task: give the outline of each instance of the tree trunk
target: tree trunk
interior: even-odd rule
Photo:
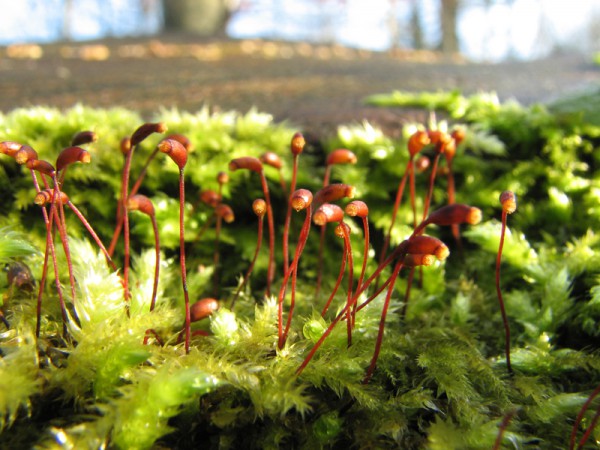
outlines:
[[[225,35],[225,29],[231,13],[226,4],[226,0],[163,0],[163,7],[165,19],[165,29],[171,31],[179,31],[191,33],[203,36]]]
[[[460,0],[441,0],[441,19],[442,37],[441,48],[442,52],[450,54],[459,52],[459,48],[457,34],[457,14]]]
[[[412,38],[412,44],[414,49],[419,50],[424,49],[424,43],[422,26],[421,19],[421,14],[419,8],[418,2],[413,2],[411,6],[410,25],[411,34]]]

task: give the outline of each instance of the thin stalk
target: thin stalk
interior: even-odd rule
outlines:
[[[46,245],[42,275],[38,292],[36,310],[37,315],[36,326],[36,338],[39,338],[41,326],[41,314],[42,296],[47,276],[48,262],[49,252],[51,252],[53,257],[53,261],[55,261],[55,249],[53,244],[51,231],[49,231],[52,227],[46,207],[42,205],[42,213],[47,232],[46,233]],[[63,333],[65,338],[67,332],[66,323],[64,320],[66,316],[66,308],[58,276],[57,265],[54,265],[57,289],[61,311],[63,318]],[[34,169],[30,169],[30,171],[36,194],[41,191]],[[47,183],[45,177],[42,176],[45,185]]]
[[[122,176],[121,202],[120,207],[122,215],[123,230],[124,236],[124,256],[123,279],[124,297],[127,307],[127,311],[129,314],[129,310],[128,306],[130,297],[129,286],[130,247],[130,233],[129,216],[127,206],[127,202],[129,195],[129,181],[132,158],[135,148],[133,145],[126,155]]]
[[[158,228],[156,220],[154,206],[151,200],[147,196],[137,194],[135,195],[130,195],[127,204],[128,210],[136,210],[141,212],[149,217],[152,224],[155,243],[155,270],[153,284],[153,291],[151,300],[150,311],[154,310],[157,294],[159,276],[160,260],[160,246]]]
[[[386,258],[390,243],[391,239],[391,234],[394,227],[397,215],[402,198],[408,175],[408,170],[406,169],[398,187],[394,204],[392,212],[391,222],[387,232],[385,236],[383,245],[380,253],[379,260],[380,266]]]
[[[324,317],[327,312],[332,301],[340,285],[343,278],[347,262],[347,252],[345,246],[344,248],[340,269],[335,285],[330,295],[321,312],[321,316]]]
[[[269,235],[269,259],[267,273],[267,279],[266,294],[270,295],[272,283],[273,283],[275,272],[275,257],[274,253],[275,243],[275,235],[273,215],[272,206],[267,181],[263,170],[260,173],[262,187],[267,205],[267,219]]]
[[[124,225],[123,216],[123,208],[118,207],[117,212],[117,221],[111,242],[108,251],[110,256],[112,257],[117,243]],[[135,195],[138,191],[146,175],[149,165],[159,151],[157,147],[149,156],[146,161],[142,169],[130,191],[129,196]],[[119,202],[121,205],[122,199]]]
[[[215,234],[215,242],[213,256],[213,265],[214,269],[213,276],[213,295],[216,296],[218,295],[219,283],[219,272],[220,256],[219,252],[220,242],[220,236],[222,225],[223,216],[217,215],[216,227]]]
[[[100,239],[97,234],[78,208],[69,200],[67,203],[67,205],[79,219],[90,234],[105,256],[109,265],[111,266],[112,270],[117,270],[116,266],[109,254],[107,250]]]
[[[350,239],[349,234],[349,227],[343,223],[341,224],[344,242],[344,251],[346,254],[346,258],[348,262],[348,285],[347,300],[346,305],[350,314],[356,303],[352,299],[353,276],[354,268],[353,259]],[[347,345],[349,348],[352,344],[352,330],[354,326],[354,316],[351,314],[351,319],[347,321],[347,334],[348,338]]]
[[[74,305],[76,301],[75,280],[74,275],[68,240],[67,229],[64,211],[64,207],[61,196],[60,188],[57,177],[55,172],[53,179],[54,184],[53,199],[53,205],[58,195],[58,216],[55,207],[54,209],[56,217],[57,225],[65,254],[68,270],[72,296],[72,301]]]
[[[316,352],[320,347],[340,320],[349,314],[350,310],[350,307],[347,303],[333,320],[310,351],[296,371],[296,375],[300,375],[313,357]],[[397,255],[396,251],[385,260],[382,266],[381,264],[367,281],[354,293],[352,301],[355,302],[360,295],[368,286],[371,282],[377,278],[385,266],[386,267]],[[384,284],[385,287],[392,281],[393,277],[391,276]]]
[[[517,411],[513,410],[507,413],[503,418],[500,424],[497,436],[494,444],[491,450],[499,450],[501,445],[504,433]]]
[[[252,272],[259,253],[261,248],[262,242],[264,223],[264,214],[266,211],[266,202],[261,199],[256,199],[253,204],[253,209],[258,218],[257,245],[251,262],[244,277],[242,282],[236,291],[230,305],[230,309],[233,310],[236,301],[241,291],[247,283]]]
[[[431,202],[433,194],[433,190],[435,182],[436,174],[439,161],[441,155],[441,151],[437,151],[434,157],[433,164],[429,179],[429,183],[428,192],[424,203],[424,207],[422,220],[425,220],[428,214],[429,209]]]
[[[213,214],[211,214],[203,225],[199,230],[196,235],[193,242],[196,243],[200,240],[203,235],[210,226],[216,215],[213,211]]]
[[[290,184],[290,191],[284,225],[283,234],[283,262],[284,274],[287,273],[289,265],[289,232],[291,220],[292,208],[292,197],[296,190],[296,185],[298,165],[298,155],[294,153],[293,158],[292,178]]]
[[[153,311],[155,307],[157,297],[157,293],[160,271],[160,250],[159,233],[156,219],[155,215],[150,215],[152,225],[155,239],[155,269],[153,287],[152,298],[151,300],[150,311]]]
[[[597,424],[600,419],[600,405],[596,410],[596,411],[590,423],[590,424],[584,433],[584,434],[580,440],[577,447],[577,450],[582,449],[596,427]]]
[[[402,308],[401,315],[402,318],[406,317],[407,310],[409,301],[410,299],[410,295],[415,273],[416,267],[411,267],[410,270],[409,274],[407,278],[407,285],[405,293],[404,304]],[[422,269],[421,265],[420,268]]]
[[[375,348],[371,362],[366,374],[362,382],[364,384],[368,384],[374,372],[381,347],[385,325],[385,321],[394,286],[398,275],[403,266],[403,257],[396,264],[392,273],[388,287],[387,292],[382,310],[378,333]]]
[[[370,242],[370,233],[368,219],[366,216],[362,218],[364,234],[364,244],[363,259],[362,263],[361,270],[357,284],[357,289],[358,291],[361,287],[364,279],[368,257],[369,248]],[[352,327],[356,326],[355,325],[355,318],[357,310],[357,302],[353,300],[352,321]]]
[[[502,224],[500,240],[496,261],[496,267],[495,278],[497,295],[500,307],[505,333],[505,352],[507,364],[507,368],[509,375],[513,374],[510,357],[510,328],[506,314],[505,307],[500,286],[500,269],[502,253],[504,242],[506,229],[507,215],[511,214],[515,211],[517,206],[516,197],[512,191],[504,191],[500,196],[500,202],[502,205]]]
[[[503,209],[502,216],[502,223],[503,225],[501,231],[500,242],[496,260],[496,289],[498,298],[505,332],[505,352],[507,364],[507,369],[510,375],[513,373],[511,365],[510,354],[510,329],[507,318],[504,303],[500,286],[500,268],[503,245],[504,245],[506,217],[507,213]]]
[[[278,312],[279,316],[279,328],[281,332],[283,299],[285,295],[287,284],[291,274],[292,277],[291,301],[285,328],[280,334],[278,346],[280,349],[284,347],[291,325],[295,304],[296,285],[298,264],[309,234],[312,212],[310,205],[306,210],[306,216],[299,237],[295,253],[294,258],[285,275],[279,295],[279,308]]]
[[[575,450],[576,435],[580,424],[586,412],[593,401],[600,393],[600,384],[594,390],[588,397],[584,403],[577,416],[573,425],[572,430],[569,441],[569,450]]]
[[[416,193],[415,178],[414,161],[414,157],[412,154],[407,165],[407,170],[409,173],[409,190],[411,206],[413,214],[413,228],[417,227],[416,200]]]
[[[182,166],[179,171],[179,185],[180,207],[180,215],[179,219],[180,223],[180,262],[182,285],[184,294],[185,308],[185,353],[189,355],[191,326],[189,293],[188,292],[186,267],[185,260],[185,242],[184,219],[185,194],[184,181],[184,170]]]

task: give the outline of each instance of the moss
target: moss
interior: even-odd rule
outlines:
[[[268,258],[262,250],[250,281],[234,308],[229,303],[252,257],[256,243],[256,219],[251,210],[252,199],[263,194],[257,178],[247,173],[232,173],[222,195],[235,212],[236,222],[222,226],[220,265],[214,266],[214,227],[197,238],[198,231],[210,220],[212,210],[196,200],[200,189],[218,189],[216,176],[234,158],[274,151],[288,162],[292,130],[263,113],[160,111],[153,120],[166,122],[170,131],[187,135],[194,144],[185,170],[188,286],[192,300],[215,295],[223,306],[209,318],[196,323],[189,355],[180,339],[184,315],[179,268],[178,168],[163,158],[154,161],[140,190],[155,202],[162,246],[157,308],[149,312],[154,266],[153,236],[147,221],[133,215],[131,297],[125,304],[119,271],[112,271],[74,216],[66,212],[76,283],[76,300],[66,294],[70,340],[61,339],[62,323],[53,271],[43,291],[40,337],[35,339],[37,288],[31,292],[2,279],[3,312],[10,327],[0,332],[0,446],[51,448],[284,448],[492,448],[502,432],[502,448],[566,448],[578,411],[600,381],[598,348],[600,245],[596,229],[598,205],[597,128],[582,117],[566,117],[543,106],[523,107],[514,102],[502,104],[491,94],[465,97],[456,93],[396,94],[370,100],[382,104],[415,105],[448,110],[452,121],[429,124],[444,131],[460,125],[467,132],[454,160],[457,201],[482,208],[484,223],[462,229],[459,243],[447,228],[431,226],[426,230],[450,246],[450,258],[419,271],[402,270],[392,293],[377,366],[369,383],[363,383],[381,327],[385,290],[358,312],[350,347],[345,322],[339,315],[347,301],[347,277],[324,318],[319,314],[339,271],[343,242],[327,233],[322,294],[315,295],[319,233],[311,232],[298,269],[295,310],[287,343],[278,347],[278,291],[282,280],[282,254],[277,248],[277,274],[273,296],[264,296]],[[103,239],[111,237],[120,190],[121,156],[118,143],[142,122],[136,113],[120,109],[98,110],[80,106],[64,112],[45,108],[21,109],[0,117],[0,141],[13,140],[34,146],[42,158],[52,160],[77,130],[94,129],[101,139],[89,146],[91,165],[70,168],[63,186]],[[393,141],[368,123],[341,127],[337,137],[312,147],[300,156],[299,186],[317,190],[322,183],[324,154],[315,154],[320,149],[351,148],[358,157],[358,164],[333,168],[333,182],[348,182],[368,205],[373,244],[366,276],[374,273],[383,239],[391,222],[391,208],[407,157],[406,140],[421,124],[406,125],[403,137]],[[0,263],[29,265],[36,280],[40,279],[46,235],[28,175],[9,158],[0,158],[3,219],[0,223]],[[507,375],[501,319],[495,289],[494,263],[499,242],[500,191],[513,189],[519,197],[519,209],[509,220],[503,258],[501,283],[512,333],[512,376]],[[277,171],[265,170],[273,198],[278,247],[286,206]],[[413,212],[405,199],[390,240],[395,247],[410,235]],[[355,283],[362,263],[362,223],[351,223]],[[152,135],[137,148],[132,173],[137,174],[161,137]],[[447,178],[439,175],[432,196],[435,209],[447,201]],[[421,212],[429,175],[417,174],[415,206]],[[340,321],[299,375],[299,367],[333,321]],[[290,241],[293,254],[303,217],[293,214]],[[65,257],[58,249],[59,280],[69,293]],[[580,437],[598,406],[596,399],[577,430]],[[283,303],[283,319],[289,315],[291,285]],[[360,305],[374,292],[374,284],[357,298]],[[289,161],[282,170],[287,181],[292,175]],[[123,256],[120,244],[114,256],[119,266]],[[385,268],[378,283],[384,283],[392,269]],[[422,153],[433,158],[431,146]]]

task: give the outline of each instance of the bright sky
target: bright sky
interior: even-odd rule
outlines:
[[[287,39],[315,39],[319,37],[331,37],[342,44],[376,50],[386,50],[390,44],[389,22],[391,17],[396,17],[400,24],[400,42],[406,41],[408,32],[406,28],[411,6],[415,4],[419,5],[426,43],[432,46],[439,42],[440,37],[438,11],[439,0],[343,0],[253,0],[251,8],[236,15],[230,24],[229,33],[236,37],[271,37]],[[462,52],[472,59],[496,61],[506,56],[521,58],[531,58],[542,56],[551,50],[555,40],[564,46],[576,46],[581,52],[600,51],[600,42],[594,42],[589,32],[591,21],[595,19],[596,27],[600,30],[600,0],[498,0],[487,8],[483,0],[465,0],[458,19],[458,30]],[[390,11],[392,2],[395,6],[395,14]],[[324,25],[319,32],[318,25]]]
[[[258,37],[295,40],[334,41],[347,45],[375,50],[386,50],[391,44],[390,21],[396,19],[401,45],[410,45],[408,21],[412,5],[418,5],[426,43],[433,47],[440,39],[438,9],[440,0],[241,0],[246,7],[234,16],[229,26],[230,35],[237,38]],[[462,53],[471,59],[495,61],[507,56],[526,58],[542,56],[551,50],[556,43],[585,52],[600,51],[600,42],[594,41],[590,25],[595,19],[596,35],[600,35],[600,0],[497,0],[489,6],[482,0],[464,0],[458,20],[458,30]],[[72,2],[74,8],[69,32],[76,39],[91,39],[101,37],[105,32],[115,36],[153,33],[160,29],[162,20],[160,0],[78,0]],[[64,0],[0,0],[0,45],[16,42],[45,42],[61,38],[63,31]],[[144,14],[142,3],[154,13]]]

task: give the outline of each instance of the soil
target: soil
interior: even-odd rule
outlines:
[[[7,112],[18,107],[44,105],[66,108],[78,103],[99,107],[122,106],[138,110],[148,119],[162,107],[177,107],[183,110],[195,111],[207,105],[216,110],[236,110],[244,112],[253,107],[272,114],[277,122],[285,120],[303,131],[320,135],[334,133],[338,124],[367,120],[393,135],[405,120],[426,121],[426,113],[408,109],[370,107],[363,103],[366,96],[395,90],[430,91],[457,89],[467,94],[483,91],[496,91],[501,100],[513,98],[524,104],[548,101],[565,94],[600,82],[600,68],[578,55],[562,55],[536,61],[493,64],[472,63],[430,52],[402,51],[391,53],[376,53],[331,46],[258,41],[205,40],[183,35],[163,35],[150,39],[117,39],[83,43],[62,43],[40,46],[16,46],[0,48],[0,111]]]

